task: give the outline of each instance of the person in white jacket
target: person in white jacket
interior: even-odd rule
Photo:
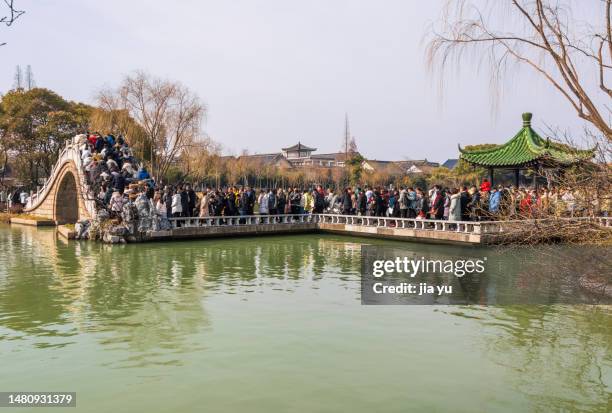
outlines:
[[[160,218],[165,219],[167,218],[167,211],[166,204],[165,206],[163,195],[162,197],[160,192],[156,192],[153,199],[154,209],[155,207],[156,212]]]
[[[181,197],[180,192],[177,191],[173,196],[172,199],[172,203],[171,207],[172,211],[172,216],[175,217],[179,217],[181,216],[183,211],[182,210]]]
[[[450,205],[449,212],[449,216],[448,220],[451,222],[461,221],[462,216],[461,215],[461,195],[457,189],[451,189]]]
[[[259,196],[258,198],[259,208],[259,214],[262,215],[266,215],[269,213],[268,206],[268,194],[266,191],[262,191]]]

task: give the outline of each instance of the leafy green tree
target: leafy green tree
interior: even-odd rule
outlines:
[[[358,153],[353,153],[351,157],[346,161],[346,165],[349,170],[349,182],[353,185],[360,183],[363,171],[362,165],[365,158]]]
[[[0,135],[2,139],[2,145],[6,150],[10,157],[9,161],[15,168],[20,179],[34,187],[40,183],[40,179],[48,176],[66,140],[85,130],[89,116],[90,107],[86,105],[67,101],[53,91],[42,88],[36,88],[26,91],[22,89],[10,91],[0,99]]]

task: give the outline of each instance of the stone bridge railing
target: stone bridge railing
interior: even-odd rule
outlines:
[[[169,218],[172,228],[236,226],[292,224],[298,223],[329,224],[337,224],[364,227],[380,227],[426,231],[462,233],[473,234],[497,234],[505,232],[511,224],[517,224],[544,223],[551,220],[543,219],[539,220],[493,221],[455,221],[386,217],[326,214],[281,214],[277,215],[218,216],[199,217]],[[585,217],[581,218],[558,218],[563,221],[593,221],[605,227],[612,227],[612,219],[607,217]]]

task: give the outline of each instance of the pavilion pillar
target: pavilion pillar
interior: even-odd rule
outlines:
[[[490,168],[488,169],[489,181],[491,185],[492,188],[494,184],[493,179],[493,168]]]
[[[518,168],[514,170],[514,182],[515,186],[518,190],[519,187],[520,181],[520,169]]]
[[[537,176],[539,172],[539,166],[537,163],[533,169],[533,176],[532,185],[534,189],[537,189]]]

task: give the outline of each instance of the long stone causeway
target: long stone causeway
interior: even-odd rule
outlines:
[[[493,244],[499,242],[505,234],[536,230],[547,223],[547,219],[522,220],[518,221],[470,221],[452,222],[440,220],[325,214],[305,214],[301,215],[260,215],[182,218],[170,218],[171,229],[162,231],[151,231],[141,238],[146,241],[241,236],[255,236],[267,234],[289,234],[311,232],[319,232],[433,243],[448,243],[470,245]],[[58,224],[73,223],[82,220],[95,218],[96,212],[94,196],[89,189],[83,168],[76,138],[66,143],[45,185],[30,197],[24,211],[29,214],[45,218]],[[584,220],[593,221],[605,227],[611,227],[611,218],[594,217],[590,218],[560,218],[560,220]]]

